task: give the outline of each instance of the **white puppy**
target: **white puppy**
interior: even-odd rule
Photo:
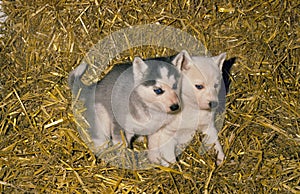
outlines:
[[[218,106],[218,94],[221,88],[222,72],[222,66],[227,54],[223,53],[217,56],[212,57],[202,56],[190,56],[187,51],[183,50],[171,62],[183,71],[182,88],[182,100],[183,110],[173,121],[173,122],[153,134],[148,136],[148,156],[150,161],[166,166],[176,161],[176,150],[182,152],[181,148],[191,141],[196,131],[199,130],[205,135],[203,142],[206,146],[213,147],[217,152],[217,164],[220,164],[224,159],[223,149],[218,140],[218,133],[215,124],[215,111]]]

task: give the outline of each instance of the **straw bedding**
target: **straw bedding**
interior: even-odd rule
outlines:
[[[9,1],[5,0],[2,6],[8,17],[1,30],[0,83],[0,139],[0,192],[5,193],[300,193],[300,187],[300,126],[299,94],[300,64],[300,2],[296,0],[242,1],[159,1],[114,1],[86,0],[82,1],[46,0]],[[230,91],[227,97],[227,108],[224,124],[219,136],[226,155],[226,161],[218,168],[215,164],[215,152],[199,155],[200,139],[196,137],[179,158],[180,162],[167,168],[158,166],[149,170],[129,170],[117,168],[94,156],[79,136],[71,107],[71,93],[67,83],[68,73],[77,66],[91,47],[107,35],[125,27],[151,23],[158,23],[178,28],[195,36],[214,55],[227,51],[228,58],[238,58],[232,69]],[[135,56],[150,57],[170,55],[173,51],[152,46],[133,48],[123,53],[114,62],[129,60]]]

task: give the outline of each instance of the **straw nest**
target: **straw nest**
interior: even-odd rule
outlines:
[[[82,1],[44,0],[8,1],[4,0],[2,7],[8,17],[1,31],[1,42],[0,117],[0,192],[5,193],[164,193],[300,193],[300,163],[299,159],[300,147],[299,74],[300,62],[300,2],[283,0],[257,1],[202,1],[198,2],[190,0],[177,1],[114,1],[86,0]],[[71,93],[67,83],[68,73],[77,66],[92,46],[109,34],[125,27],[151,23],[158,23],[178,28],[193,35],[214,55],[227,51],[228,58],[237,57],[231,76],[231,90],[227,98],[227,108],[225,122],[219,136],[226,155],[226,160],[220,167],[216,167],[213,151],[200,156],[198,149],[201,144],[198,137],[193,142],[179,158],[179,162],[167,168],[158,166],[148,170],[129,170],[117,168],[95,157],[79,137],[71,108]],[[115,59],[117,63],[136,56],[149,57],[171,55],[172,51],[167,49],[148,46],[131,49]]]

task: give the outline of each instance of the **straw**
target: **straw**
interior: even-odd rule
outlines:
[[[299,92],[300,74],[300,25],[300,2],[296,0],[244,1],[133,1],[115,1],[85,0],[81,1],[43,0],[10,1],[4,0],[1,8],[8,16],[1,30],[0,45],[0,70],[1,74],[0,85],[0,192],[5,193],[300,193],[300,163],[299,159],[300,147],[300,112],[299,108],[300,96]],[[212,150],[202,156],[199,152],[201,145],[201,136],[197,135],[193,141],[179,157],[179,162],[168,167],[156,167],[145,170],[128,170],[116,167],[96,157],[80,137],[77,128],[77,124],[71,108],[72,98],[67,82],[68,73],[77,66],[92,46],[109,34],[125,27],[152,23],[158,23],[175,27],[189,33],[198,39],[214,55],[227,52],[228,59],[236,57],[236,61],[231,71],[231,83],[226,106],[225,122],[219,136],[222,145],[226,154],[226,159],[220,167],[215,166],[216,155]],[[140,46],[124,52],[114,59],[111,64],[132,60],[135,55],[145,58],[175,54],[173,50],[151,46]]]

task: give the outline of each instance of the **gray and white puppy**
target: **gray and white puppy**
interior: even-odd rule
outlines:
[[[112,140],[113,144],[122,143],[121,129],[123,129],[126,135],[127,143],[130,144],[131,138],[135,135],[150,135],[171,122],[181,108],[180,101],[181,77],[179,70],[173,64],[162,61],[148,59],[144,61],[140,57],[135,57],[134,62],[117,65],[101,80],[98,83],[87,86],[82,83],[81,78],[88,66],[86,63],[83,63],[70,73],[69,78],[69,84],[73,94],[76,97],[80,91],[79,98],[83,103],[86,109],[84,115],[90,126],[88,132],[94,144],[95,148],[103,146],[106,147],[108,142]]]

